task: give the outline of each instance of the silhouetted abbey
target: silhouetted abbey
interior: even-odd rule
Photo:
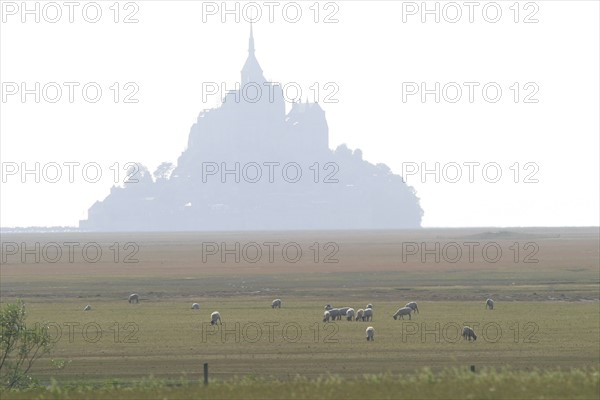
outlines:
[[[280,86],[266,81],[255,55],[253,34],[251,29],[248,58],[241,71],[241,90],[228,92],[219,108],[202,111],[191,129],[187,148],[174,166],[164,163],[154,174],[154,179],[144,167],[134,177],[139,181],[112,188],[110,195],[103,201],[95,203],[89,210],[88,219],[80,221],[80,229],[95,231],[152,230],[163,231],[186,230],[287,230],[310,229],[395,229],[420,227],[422,211],[413,188],[408,186],[384,164],[373,165],[363,160],[361,150],[350,151],[344,144],[333,151],[329,149],[327,123],[324,112],[318,103],[294,103],[286,116],[284,97]]]

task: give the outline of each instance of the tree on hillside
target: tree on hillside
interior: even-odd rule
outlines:
[[[154,173],[154,177],[157,182],[161,180],[168,180],[170,177],[172,173],[175,168],[175,165],[169,162],[164,162],[159,165]]]

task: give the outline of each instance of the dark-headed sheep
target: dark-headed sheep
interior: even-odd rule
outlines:
[[[215,325],[218,322],[222,325],[221,317],[219,312],[217,311],[213,311],[215,312],[211,313],[211,325]]]
[[[462,335],[465,340],[467,340],[467,338],[470,342],[472,339],[475,340],[477,339],[477,335],[476,335],[471,327],[465,326],[464,328],[463,326],[463,331]]]

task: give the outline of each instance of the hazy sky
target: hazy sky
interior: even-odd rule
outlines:
[[[493,226],[571,226],[599,224],[599,86],[599,5],[598,1],[476,2],[426,2],[429,10],[439,9],[439,23],[435,14],[422,14],[422,2],[364,1],[308,2],[226,2],[231,14],[224,14],[223,2],[176,1],[94,2],[26,2],[32,14],[23,14],[22,2],[3,1],[0,34],[0,77],[2,93],[0,114],[2,178],[0,204],[1,226],[76,225],[95,201],[104,199],[115,181],[123,181],[126,162],[141,162],[153,170],[163,161],[175,162],[187,144],[189,129],[202,109],[218,106],[220,95],[202,95],[208,82],[233,90],[248,52],[249,19],[258,8],[263,16],[254,25],[257,57],[267,79],[289,85],[289,98],[299,86],[303,99],[319,100],[327,116],[331,149],[345,142],[351,149],[360,148],[366,161],[386,164],[396,173],[420,171],[404,177],[421,199],[426,227]],[[39,162],[39,184],[34,173],[22,176],[22,166],[33,170]],[[423,167],[432,171],[439,166],[439,183],[434,172],[422,176]],[[439,103],[435,103],[435,84],[439,83]],[[35,84],[39,82],[39,103],[36,103]],[[33,91],[22,99],[22,88]],[[93,183],[98,166],[101,178]],[[431,90],[422,101],[422,89]]]

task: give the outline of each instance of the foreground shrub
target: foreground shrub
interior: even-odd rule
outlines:
[[[26,316],[24,303],[20,301],[16,303],[9,303],[0,310],[0,386],[7,389],[27,387],[33,383],[33,378],[29,375],[29,371],[38,359],[49,352],[51,348],[50,336],[47,327],[37,325],[32,328],[27,328],[25,320]]]

